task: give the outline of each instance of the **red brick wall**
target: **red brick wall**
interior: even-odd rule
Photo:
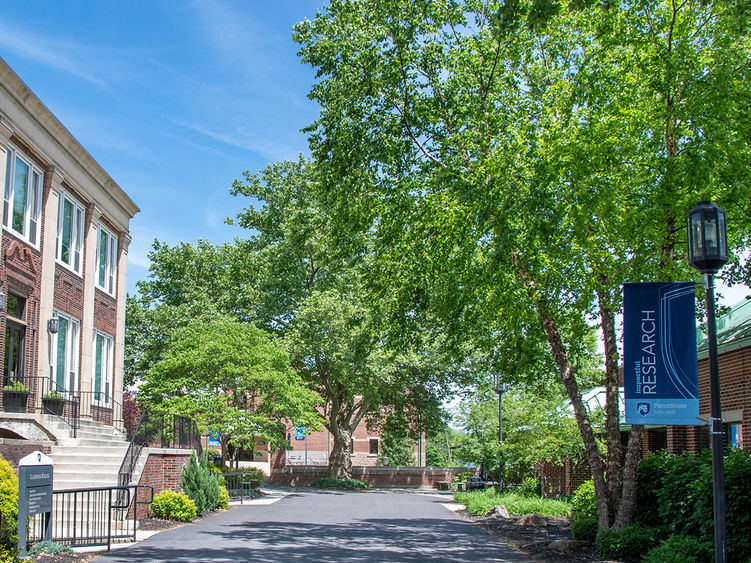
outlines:
[[[186,450],[177,452],[149,452],[147,460],[139,480],[139,485],[150,485],[153,489],[154,496],[165,489],[176,490],[182,490],[181,483],[181,476],[183,467],[189,462],[193,450]],[[147,517],[150,509],[145,504],[139,510],[139,518]]]
[[[352,466],[352,477],[369,483],[373,486],[378,488],[397,487],[422,488],[436,488],[439,481],[452,481],[454,476],[466,471],[466,468],[410,467],[374,467]],[[328,468],[320,466],[288,466],[283,469],[278,468],[272,469],[271,482],[275,484],[281,484],[295,486],[308,486],[319,478],[328,476]]]
[[[575,464],[571,461],[567,461],[562,464],[542,463],[537,466],[541,487],[542,496],[548,498],[555,498],[563,496],[569,496],[584,482],[591,478],[588,466],[586,463]]]
[[[117,320],[117,311],[116,300],[99,289],[95,289],[94,317],[94,327],[98,330],[114,336],[116,332]]]
[[[19,460],[28,455],[36,451],[40,451],[48,455],[51,450],[49,443],[38,442],[36,441],[16,439],[0,438],[0,454],[5,460],[10,462],[17,472]]]

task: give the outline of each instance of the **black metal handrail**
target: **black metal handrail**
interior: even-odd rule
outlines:
[[[145,447],[175,448],[179,449],[186,448],[194,449],[200,455],[202,448],[196,423],[190,418],[180,415],[157,413],[145,409],[141,414],[139,421],[131,437],[130,442],[119,471],[119,483],[126,486],[132,479],[134,471],[142,452]]]
[[[153,490],[152,486],[132,485],[78,489],[53,490],[52,522],[52,538],[54,542],[75,547],[106,545],[109,552],[113,540],[135,541],[139,517],[139,506],[150,503],[153,499]],[[35,514],[29,519],[27,549],[32,543],[43,540],[44,514]],[[148,489],[150,493],[148,500],[139,499],[139,492],[143,489]]]
[[[223,483],[231,499],[239,499],[242,505],[245,498],[252,500],[253,496],[252,491],[260,487],[261,481],[257,472],[251,471],[244,471],[240,472],[224,472],[219,474],[223,479]]]

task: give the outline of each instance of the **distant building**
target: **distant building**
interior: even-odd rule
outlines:
[[[55,438],[47,424],[62,421],[72,428],[78,420],[96,420],[110,425],[122,417],[123,355],[129,222],[140,209],[2,59],[0,59],[0,180],[4,190],[0,254],[0,344],[5,352],[0,360],[3,391],[0,397],[0,453],[13,460],[27,454],[22,439],[38,441],[28,448],[40,448],[39,443]]]

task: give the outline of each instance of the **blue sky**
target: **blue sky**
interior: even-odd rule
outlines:
[[[133,294],[136,280],[147,277],[147,254],[154,239],[174,244],[180,241],[195,243],[200,237],[217,244],[243,235],[241,228],[224,225],[225,217],[234,215],[248,200],[229,196],[230,184],[246,170],[254,172],[277,160],[296,158],[301,152],[307,155],[307,140],[299,130],[316,119],[319,108],[306,98],[315,72],[297,59],[297,45],[290,40],[293,23],[314,17],[325,1],[310,0],[153,1],[107,2],[25,0],[5,3],[0,18],[0,55],[142,209],[131,223],[132,241],[129,252],[128,290]]]

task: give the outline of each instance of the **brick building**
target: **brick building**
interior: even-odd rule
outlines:
[[[47,425],[52,415],[70,425],[86,419],[111,423],[122,417],[123,359],[127,260],[130,220],[140,209],[1,58],[0,58],[0,178],[4,191],[0,250],[0,344],[5,352],[0,358],[3,391],[0,395],[0,454],[15,459],[55,438]]]

